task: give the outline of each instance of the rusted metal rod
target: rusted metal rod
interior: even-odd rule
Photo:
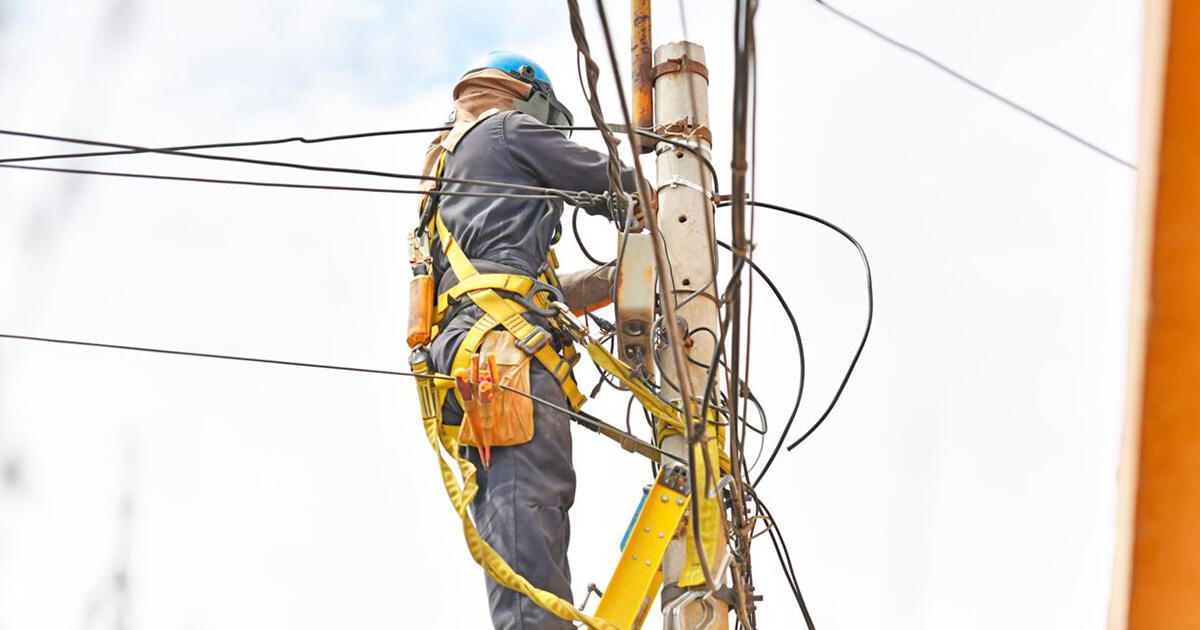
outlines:
[[[653,72],[651,30],[651,0],[631,0],[632,18],[631,42],[632,78],[633,89],[632,102],[633,125],[643,129],[652,129],[654,125],[653,94],[654,77]],[[644,154],[654,151],[654,143],[647,142],[641,147]]]

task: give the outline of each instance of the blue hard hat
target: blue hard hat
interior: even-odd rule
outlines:
[[[540,65],[527,57],[513,52],[497,50],[489,53],[471,71],[487,68],[500,70],[512,76],[530,83],[539,82],[552,89],[552,85],[548,76]]]
[[[514,109],[531,115],[545,124],[558,127],[570,127],[573,123],[573,117],[568,108],[556,98],[550,79],[541,66],[527,57],[508,51],[492,51],[464,75],[484,69],[495,69],[506,73],[531,85],[532,89],[527,99],[514,99]],[[562,132],[569,137],[570,130],[566,129]]]

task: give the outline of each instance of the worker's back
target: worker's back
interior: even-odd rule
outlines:
[[[544,260],[562,211],[562,202],[555,200],[497,197],[448,196],[441,199],[439,211],[442,219],[470,260],[500,264],[524,275],[536,276]],[[528,127],[545,125],[521,113],[511,111],[494,115],[480,122],[462,138],[454,152],[447,156],[443,175],[448,178],[484,180],[524,186],[546,187],[534,170],[519,163],[510,148],[513,144],[537,145],[537,138],[528,138]],[[444,191],[525,196],[535,193],[492,186],[443,183]],[[435,254],[435,274],[441,285],[453,284],[454,278],[443,279],[449,265],[443,256]]]
[[[444,177],[472,179],[575,191],[605,191],[608,187],[605,156],[568,140],[563,133],[521,112],[507,111],[486,118],[462,138],[454,152],[447,156]],[[562,201],[549,200],[480,197],[444,197],[440,206],[441,217],[469,259],[503,265],[521,274],[535,276],[540,272],[562,213]],[[445,183],[442,188],[449,192],[505,193],[521,195],[537,194],[526,191],[506,190],[499,187]],[[435,273],[441,285],[447,266],[444,257],[435,255]],[[631,173],[626,172],[627,184],[632,184]]]

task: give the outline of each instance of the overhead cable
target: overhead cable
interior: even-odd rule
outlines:
[[[445,130],[444,126],[406,129],[371,131],[311,138],[296,136],[282,138],[195,144],[155,148],[47,154],[0,158],[0,164],[7,164],[56,159],[68,159],[130,155],[164,152],[176,152],[188,150],[222,148],[236,148],[275,145],[296,142],[307,144],[315,144],[366,138],[439,132]],[[638,135],[671,145],[680,150],[688,151],[703,161],[713,178],[715,196],[719,195],[717,172],[709,160],[700,152],[695,144],[664,136],[645,129],[635,129]],[[555,129],[567,131],[602,131],[598,126],[582,126],[554,125]],[[609,130],[626,133],[625,125],[613,123],[604,123]]]
[[[751,541],[747,534],[750,516],[747,511],[745,485],[749,481],[744,475],[744,432],[739,432],[739,418],[745,419],[747,409],[740,391],[743,380],[742,363],[746,362],[746,379],[749,375],[749,324],[743,330],[742,272],[744,266],[739,259],[732,267],[727,289],[723,298],[726,302],[725,309],[729,323],[729,365],[726,389],[729,399],[729,421],[733,426],[730,432],[732,446],[730,450],[732,485],[731,506],[734,553],[741,558],[739,569],[742,588],[753,590],[752,556],[750,552]],[[732,118],[730,226],[732,251],[738,257],[749,256],[750,248],[746,227],[747,173],[747,149],[749,134],[751,66],[755,58],[754,27],[757,0],[738,0],[735,4],[733,29],[734,49],[734,71],[732,97]],[[742,356],[743,341],[746,341],[746,356]],[[753,609],[752,599],[745,608]],[[726,336],[723,324],[721,336]]]
[[[298,142],[308,144],[313,144],[364,138],[423,133],[432,133],[444,131],[446,126],[407,129],[375,131],[310,138],[299,136],[272,139],[184,145],[151,149],[123,149],[119,150],[50,154],[11,158],[0,158],[0,163],[28,162],[42,160],[96,157],[139,154],[164,151],[171,152],[200,149],[263,146]]]
[[[863,352],[873,323],[874,305],[873,282],[869,261],[862,245],[848,232],[839,226],[823,218],[801,211],[771,203],[747,199],[747,204],[773,210],[813,221],[833,230],[846,239],[854,246],[860,257],[864,268],[867,298],[867,312],[863,333],[847,369],[835,393],[827,407],[810,428],[796,440],[787,446],[788,451],[792,450],[809,437],[828,418],[844,391]],[[730,204],[727,200],[719,204],[721,208]],[[786,426],[781,441],[785,437],[790,426]]]
[[[586,77],[586,85],[581,74],[580,83],[589,106],[590,113],[597,128],[600,132],[605,145],[607,157],[607,171],[611,190],[615,196],[624,191],[621,180],[621,165],[618,154],[618,144],[615,135],[605,122],[599,98],[598,89],[599,67],[591,57],[590,49],[576,0],[568,0],[570,29],[577,48],[577,68],[579,59],[583,58]],[[613,215],[612,220],[621,228],[623,222]],[[624,210],[632,211],[632,207]]]
[[[0,339],[6,339],[158,354],[288,366],[416,378],[431,378],[437,380],[448,380],[453,377],[441,375],[418,374],[414,372],[273,359],[148,347],[5,333],[0,333]],[[634,451],[626,445],[636,445],[639,451],[652,451],[656,454],[683,463],[682,459],[595,417],[580,411],[573,411],[552,401],[500,383],[498,387],[525,397],[566,414],[574,420],[592,430],[618,440],[626,450]]]
[[[273,182],[180,176],[87,169],[62,168],[0,163],[0,168],[84,175],[93,175],[157,180],[285,188],[400,194],[427,194],[428,191],[416,189],[400,189]],[[562,198],[556,194],[536,194],[458,191],[439,191],[438,195],[469,197],[549,200]]]
[[[929,55],[884,33],[822,0],[812,0],[817,4],[837,16],[896,48],[916,57],[963,83],[1038,122],[1061,135],[1106,158],[1130,169],[1136,170],[1136,165],[1102,148],[1028,108],[964,75]]]
[[[815,626],[806,602],[800,589],[794,566],[781,529],[765,503],[763,503],[754,488],[750,488],[748,491],[756,505],[765,514],[768,523],[767,532],[771,539],[782,569],[792,591],[808,630],[815,630]]]
[[[791,410],[783,432],[758,475],[751,485],[756,486],[761,482],[770,468],[783,445],[787,434],[797,415],[803,397],[807,373],[804,347],[797,320],[789,304],[776,284],[761,268],[757,263],[747,258],[746,262],[750,265],[753,272],[759,275],[773,293],[789,321],[796,344],[799,362],[799,375],[797,381],[797,390]],[[718,245],[732,252],[731,246],[723,241],[717,240]]]
[[[159,149],[128,144],[13,130],[0,129],[0,134],[13,136],[56,141],[95,146],[102,146],[142,152],[209,160],[243,163],[320,172],[336,173],[424,181],[429,181],[472,186],[480,186],[535,193],[556,195],[568,202],[575,203],[581,199],[590,200],[594,196],[590,194],[517,184],[473,179],[420,175],[365,169],[337,167],[235,156],[221,155],[166,149]]]

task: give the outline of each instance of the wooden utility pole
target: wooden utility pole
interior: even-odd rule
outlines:
[[[1130,362],[1130,401],[1123,448],[1117,555],[1109,622],[1110,630],[1159,630],[1200,627],[1200,546],[1196,539],[1200,526],[1200,249],[1196,244],[1200,229],[1200,4],[1186,1],[1150,0],[1147,4],[1136,246],[1132,292]]]
[[[677,322],[664,322],[678,327],[683,333],[686,355],[691,359],[684,375],[678,374],[673,362],[664,360],[659,367],[663,376],[664,392],[681,408],[685,408],[675,385],[685,378],[694,397],[701,399],[705,394],[707,366],[712,360],[720,328],[717,294],[715,239],[712,214],[710,175],[697,155],[661,142],[657,148],[658,214],[659,226],[668,256],[673,294],[659,299],[675,300]],[[690,42],[673,42],[659,47],[654,54],[654,112],[658,133],[689,143],[708,158],[711,150],[708,111],[708,79],[703,47]],[[709,629],[724,630],[728,627],[728,606],[721,599],[713,598],[707,601],[693,600],[680,608],[679,626],[675,627],[671,615],[665,619],[666,627],[675,630],[698,627],[715,615]],[[686,546],[692,530],[688,526],[673,542],[663,563],[663,606],[669,608],[672,601],[685,594],[678,585],[686,559]],[[700,528],[707,533],[712,548],[706,549],[712,578],[718,588],[724,585],[724,572],[720,570],[727,546],[719,515],[701,509]],[[664,450],[683,456],[688,452],[684,436],[668,436],[663,443]],[[720,470],[712,470],[713,478],[720,478]],[[703,493],[704,479],[697,484]]]

